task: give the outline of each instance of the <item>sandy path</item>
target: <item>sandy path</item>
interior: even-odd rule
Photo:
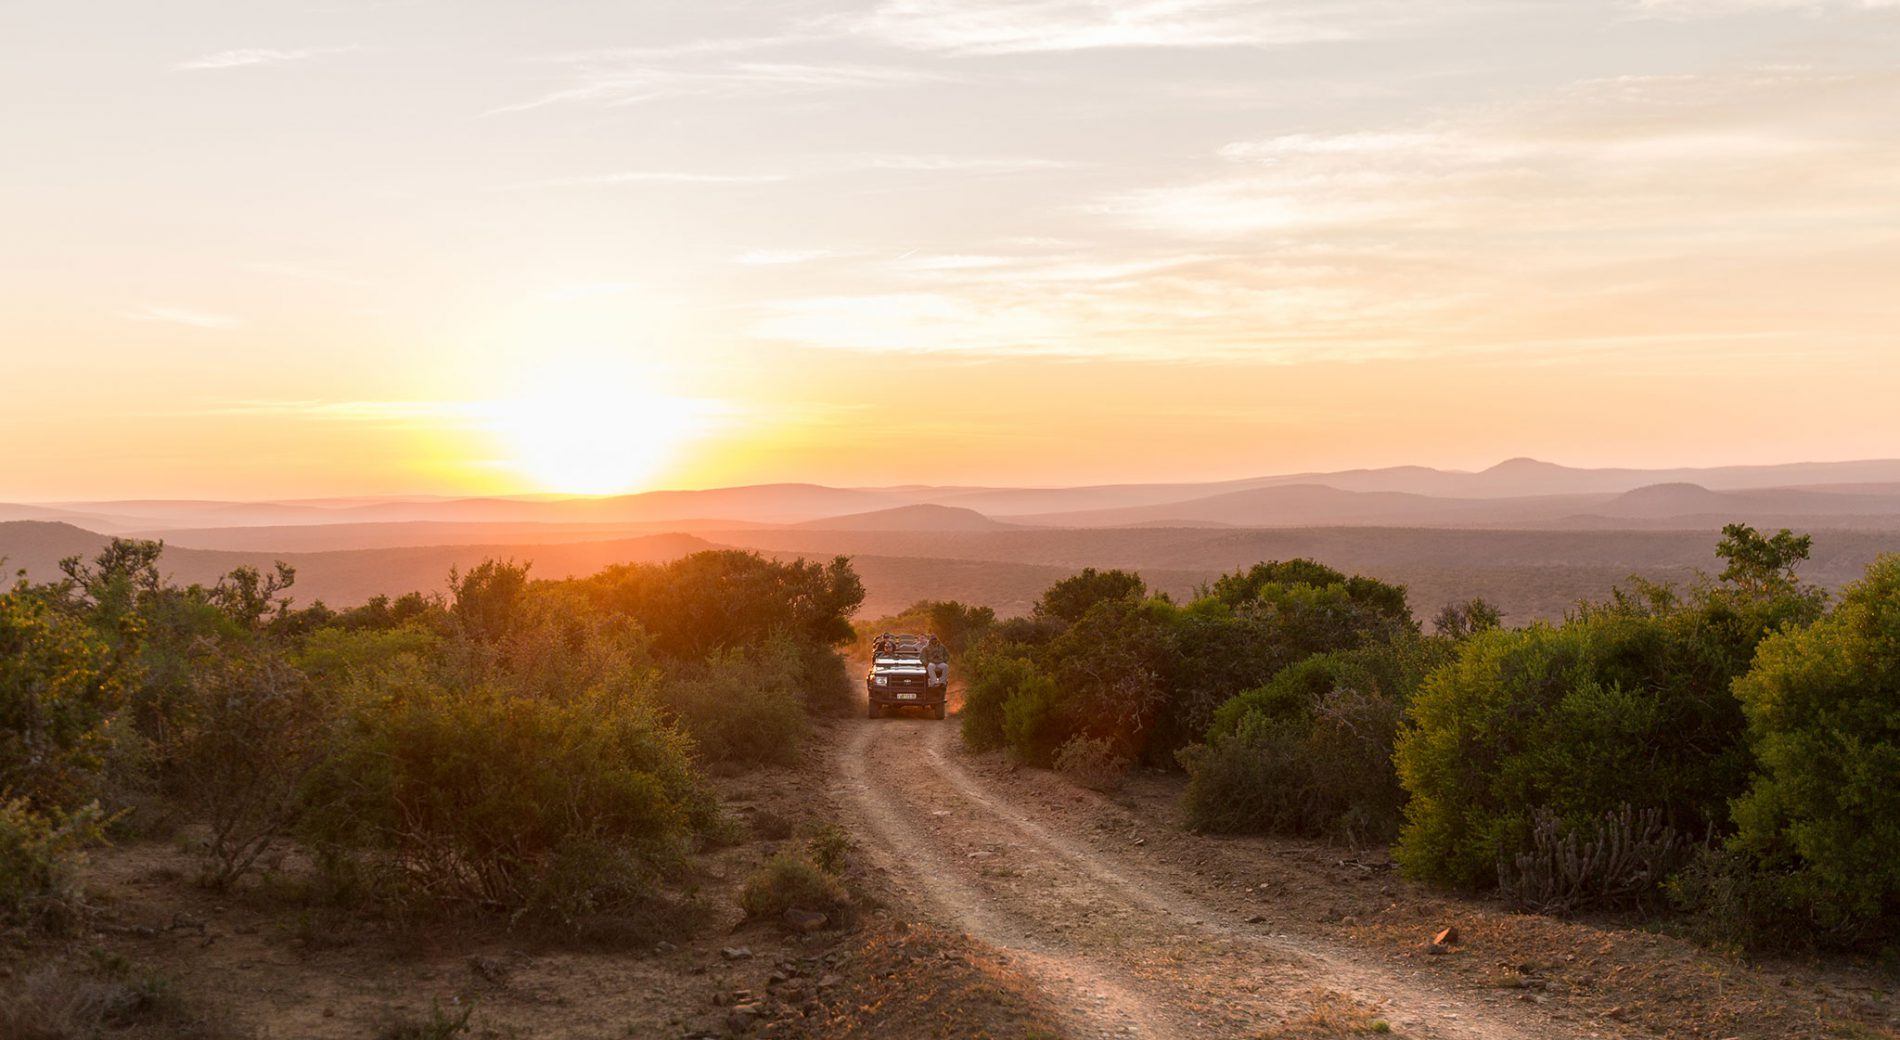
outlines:
[[[1548,1035],[1548,1021],[1503,1021],[1498,1009],[1483,1006],[1318,941],[1287,936],[1210,909],[1178,885],[1094,848],[1079,833],[1080,823],[1013,802],[959,765],[953,723],[903,719],[858,722],[838,748],[847,810],[855,815],[872,854],[892,875],[893,887],[930,915],[1008,953],[1011,961],[1049,995],[1073,1037],[1204,1038],[1344,1032],[1384,1020],[1401,1036],[1485,1040]]]

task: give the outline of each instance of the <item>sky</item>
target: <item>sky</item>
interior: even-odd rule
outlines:
[[[0,1],[0,500],[610,492],[773,482],[1035,485],[1216,478],[1398,463],[1475,469],[1522,454],[1577,465],[1690,465],[1900,456],[1900,0],[1123,0],[568,0],[275,0],[269,2]]]

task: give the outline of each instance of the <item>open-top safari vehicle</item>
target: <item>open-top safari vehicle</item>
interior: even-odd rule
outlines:
[[[948,649],[934,636],[885,633],[874,639],[871,666],[866,677],[869,718],[881,718],[888,709],[896,707],[918,707],[928,709],[934,719],[944,719],[946,710],[948,667]]]

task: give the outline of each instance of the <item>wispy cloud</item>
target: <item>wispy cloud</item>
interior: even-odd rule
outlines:
[[[553,178],[502,186],[504,190],[511,190],[607,187],[642,184],[717,185],[764,184],[785,181],[789,175],[778,173],[729,173],[659,170],[636,170]]]
[[[1070,169],[1076,167],[1075,163],[1047,158],[1020,156],[973,156],[917,154],[865,155],[851,164],[871,169],[928,172],[1001,173]]]
[[[176,63],[171,67],[175,71],[192,71],[215,70],[296,62],[324,55],[350,52],[358,48],[354,45],[345,46],[315,47],[292,49],[262,48],[246,48],[221,51]]]
[[[636,170],[558,177],[500,186],[502,190],[586,188],[654,184],[706,185],[738,185],[779,183],[795,179],[872,171],[973,174],[1005,174],[1072,169],[1078,164],[1038,157],[925,154],[874,154],[833,157],[814,157],[798,161],[794,170],[738,172],[659,170]]]
[[[1886,208],[1893,181],[1883,173],[1900,157],[1900,145],[1868,126],[1900,98],[1900,75],[1841,76],[1796,68],[1766,68],[1734,75],[1627,77],[1588,81],[1515,106],[1481,109],[1415,126],[1326,134],[1295,134],[1229,144],[1217,152],[1232,168],[1199,180],[1117,193],[1096,203],[1093,210],[1147,229],[1214,237],[1307,232],[1467,231],[1492,237],[1556,231],[1614,233],[1625,246],[1645,235],[1734,227],[1737,212],[1782,219],[1750,221],[1750,226],[1784,228],[1790,222]]]
[[[1723,16],[1754,12],[1777,11],[1816,13],[1859,10],[1900,9],[1900,0],[1627,0],[1627,6],[1644,15],[1680,19]]]
[[[779,266],[803,264],[830,258],[839,255],[833,251],[822,249],[790,250],[783,249],[758,249],[745,252],[733,258],[734,263],[750,266]]]
[[[511,113],[564,104],[620,106],[678,97],[742,97],[913,85],[945,81],[941,74],[904,66],[827,63],[732,61],[693,67],[683,62],[663,63],[636,61],[603,60],[591,56],[574,60],[570,84],[533,99],[492,109],[487,115]]]
[[[233,315],[172,306],[147,305],[130,312],[129,317],[135,320],[182,325],[200,329],[224,331],[240,327],[243,323],[242,319]]]
[[[1331,4],[1269,3],[1258,0],[885,0],[868,12],[837,21],[846,31],[907,48],[979,54],[1073,51],[1105,48],[1262,47],[1348,40],[1404,14],[1404,5],[1366,2]]]

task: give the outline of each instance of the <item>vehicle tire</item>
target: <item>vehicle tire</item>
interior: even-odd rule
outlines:
[[[946,716],[946,704],[940,703],[933,706],[932,711],[932,717],[937,720],[943,720]]]
[[[874,702],[868,703],[867,713],[867,717],[871,719],[877,719],[881,718],[883,713],[881,706]]]

